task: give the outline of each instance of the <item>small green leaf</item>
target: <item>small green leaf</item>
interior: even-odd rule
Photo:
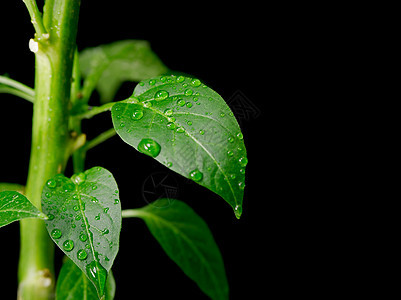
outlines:
[[[0,183],[0,192],[7,191],[16,191],[22,194],[24,194],[25,187],[23,185],[11,183]]]
[[[121,206],[119,198],[117,185],[111,173],[104,168],[96,167],[76,175],[70,179],[60,174],[46,182],[42,195],[42,206],[49,219],[46,223],[47,229],[52,239],[69,258],[82,270],[96,287],[99,296],[103,295],[108,271],[110,270],[119,249],[119,238],[121,227]]]
[[[153,51],[147,41],[137,40],[126,40],[91,48],[85,49],[80,55],[80,65],[83,76],[86,78],[85,86],[91,90],[96,87],[100,95],[101,101],[103,103],[113,100],[115,94],[122,83],[126,81],[138,81],[165,73],[168,70]]]
[[[19,193],[15,191],[0,191],[0,227],[4,226],[13,222],[26,218],[40,218],[44,219],[47,217],[37,209],[26,197]]]
[[[218,247],[206,223],[187,205],[180,201],[176,200],[171,203],[171,199],[160,199],[143,208],[134,210],[128,210],[125,216],[132,216],[142,218],[145,222],[152,234],[160,244],[166,253],[183,271],[190,278],[195,281],[203,292],[213,299],[228,299],[228,285],[223,260]]]
[[[112,116],[114,128],[118,134],[124,141],[138,150],[154,158],[174,171],[190,179],[220,195],[232,206],[237,217],[241,216],[245,182],[245,168],[248,161],[242,133],[233,113],[221,97],[211,89],[206,86],[198,79],[172,75],[155,78],[141,82],[137,85],[131,98],[121,103],[116,103],[112,108]]]
[[[67,258],[62,267],[57,281],[56,292],[56,300],[80,300],[84,299],[89,300],[95,300],[99,299],[95,286],[90,282],[85,274],[76,266],[74,262]],[[103,300],[113,300],[114,298],[116,288],[115,281],[112,272],[110,270],[107,280],[105,288],[105,294]]]

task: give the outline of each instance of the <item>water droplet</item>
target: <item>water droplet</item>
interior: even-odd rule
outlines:
[[[203,173],[196,169],[192,171],[191,170],[190,175],[189,173],[191,179],[197,182],[201,180],[202,180],[203,176]]]
[[[197,87],[201,85],[201,81],[198,79],[194,79],[191,81],[191,85],[195,87]]]
[[[74,211],[78,211],[79,210],[79,206],[77,205],[76,204],[73,208]]]
[[[185,78],[184,76],[181,76],[177,77],[177,82],[181,83],[182,82],[186,79]]]
[[[57,229],[53,229],[55,230],[52,230],[51,235],[54,239],[58,239],[61,238],[62,234],[61,230]]]
[[[220,115],[220,117],[224,117],[225,115],[225,113],[221,112]]]
[[[155,85],[156,81],[155,79],[151,79],[150,81],[149,79],[149,84],[151,85]]]
[[[165,76],[161,76],[163,77],[160,77],[160,80],[163,82],[165,82],[167,78]]]
[[[88,238],[86,234],[81,234],[79,237],[79,239],[83,242],[85,242],[87,239]]]
[[[185,131],[183,127],[178,127],[176,131],[178,133],[183,133]]]
[[[230,175],[231,179],[235,179],[236,177],[236,175],[234,174],[232,174]]]
[[[240,131],[237,135],[238,139],[242,140],[243,139],[243,135]]]
[[[88,255],[86,251],[87,250],[82,249],[78,251],[77,254],[77,258],[80,260],[84,260],[86,259]]]
[[[231,144],[232,143],[234,142],[234,138],[233,137],[229,137],[228,140]]]
[[[47,214],[48,220],[52,221],[50,220],[54,220],[55,216],[52,214],[48,214],[48,216]]]
[[[120,200],[119,199],[115,199],[114,202],[114,204],[119,204]]]
[[[121,128],[125,127],[125,123],[123,122],[121,122],[120,125]]]
[[[91,281],[95,283],[98,289],[99,293],[99,294],[103,295],[106,282],[107,275],[107,271],[106,270],[100,263],[96,261],[92,261],[91,263],[86,266],[86,272],[88,277]]]
[[[142,119],[142,118],[144,114],[142,109],[138,108],[136,109],[134,109],[134,110],[131,117],[134,120],[138,120]]]
[[[166,99],[167,97],[168,99],[169,93],[167,91],[161,90],[162,91],[158,91],[155,95],[154,97],[156,101],[161,101]]]
[[[239,170],[241,174],[245,174],[245,169],[241,169]]]
[[[45,192],[45,196],[48,198],[49,198],[51,197],[51,193],[47,192],[46,194]]]
[[[194,97],[193,100],[194,102],[198,101],[198,97]]]
[[[144,82],[140,82],[139,84],[140,86],[144,86]]]
[[[71,225],[72,228],[76,228],[76,225],[74,224]]]
[[[232,157],[234,155],[233,151],[230,150],[227,152],[228,156]]]
[[[105,209],[104,207],[104,213],[108,213],[109,209],[107,206]]]
[[[78,173],[80,174],[76,174],[71,177],[71,179],[75,184],[79,185],[83,183],[86,179],[86,175],[83,173]]]
[[[244,190],[245,187],[245,183],[243,182],[239,182],[238,185],[241,190]]]
[[[174,117],[169,117],[168,120],[170,122],[175,122],[176,120],[176,118]]]
[[[102,231],[102,235],[104,235],[109,234],[109,230],[107,229],[105,229]]]
[[[205,131],[204,133],[204,130],[200,130],[199,133],[202,135],[204,135]]]
[[[74,242],[71,240],[66,240],[63,244],[63,249],[68,252],[72,251],[74,247]]]
[[[187,102],[186,105],[186,107],[190,108],[194,105],[190,102]]]
[[[177,102],[177,105],[181,107],[183,107],[185,104],[185,100],[181,99],[180,98]]]
[[[80,215],[76,215],[75,218],[75,220],[79,221],[81,218],[81,216]]]
[[[152,107],[152,103],[149,101],[143,103],[143,107],[148,108]]]
[[[168,123],[166,124],[168,125],[166,125],[168,129],[173,130],[177,127],[176,126],[174,123],[170,122]]]
[[[245,157],[241,157],[239,160],[240,165],[243,167],[245,167],[248,163],[248,159]]]
[[[184,93],[186,96],[191,96],[193,93],[194,92],[190,89],[186,89]]]
[[[188,121],[187,124],[191,126],[193,124],[192,121]]]
[[[173,163],[172,162],[168,162],[167,165],[167,167],[171,168],[173,165]]]
[[[235,217],[236,215],[237,219],[240,219],[242,212],[242,207],[238,205],[236,205],[234,209]]]
[[[46,184],[47,184],[48,187],[53,189],[54,188],[56,187],[57,183],[54,179],[49,179],[51,180],[48,180]]]
[[[165,115],[167,116],[171,116],[173,114],[173,110],[171,109],[166,109],[164,112]]]
[[[145,138],[146,139],[142,139],[138,145],[138,151],[152,157],[157,157],[159,154],[161,150],[161,146],[155,141],[153,139]]]

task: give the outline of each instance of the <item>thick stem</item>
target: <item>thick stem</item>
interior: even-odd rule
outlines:
[[[53,7],[51,21],[48,25],[50,36],[46,41],[37,40],[39,48],[36,52],[35,95],[33,119],[31,156],[26,189],[26,197],[40,209],[42,188],[48,179],[63,171],[68,158],[71,141],[68,128],[69,108],[69,101],[71,86],[71,78],[79,9],[79,0],[57,0],[52,2]],[[19,280],[18,299],[29,300],[42,300],[54,299],[54,288],[55,284],[54,269],[54,245],[49,237],[43,221],[34,219],[21,221],[21,247],[19,267]]]

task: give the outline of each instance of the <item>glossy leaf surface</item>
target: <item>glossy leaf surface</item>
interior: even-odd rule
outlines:
[[[174,171],[186,177],[211,190],[224,198],[233,208],[237,217],[241,216],[245,181],[245,168],[248,160],[241,130],[230,108],[218,94],[196,79],[180,76],[163,76],[138,83],[131,98],[124,103],[117,103],[112,108],[112,116],[114,127],[119,135],[124,141],[138,150],[154,158]]]
[[[111,173],[104,168],[96,167],[79,174],[75,175],[70,179],[60,174],[49,180],[45,185],[42,195],[42,204],[43,210],[48,216],[49,220],[46,221],[47,229],[52,239],[59,247],[87,276],[91,282],[95,285],[99,295],[103,295],[108,271],[110,270],[119,249],[119,238],[121,227],[121,208],[118,189],[117,185]]]
[[[102,102],[112,101],[117,90],[124,81],[138,81],[165,73],[168,70],[153,51],[147,41],[137,40],[126,40],[91,48],[85,49],[80,55],[80,60],[81,70],[87,82],[85,84],[93,89],[95,86],[98,91]]]
[[[183,202],[176,200],[171,203],[171,199],[161,199],[141,209],[135,210],[135,216],[143,219],[147,225],[150,231],[160,244],[169,257],[183,270],[185,274],[195,281],[203,292],[213,299],[228,299],[228,286],[222,256],[206,223],[187,205]]]
[[[37,209],[26,197],[19,193],[15,191],[2,191],[0,194],[0,227],[4,226],[13,222],[16,221],[27,218],[40,218],[44,219],[47,217]]]
[[[64,263],[62,267],[57,281],[56,292],[56,300],[95,300],[99,299],[95,286],[90,282],[85,274],[68,258]],[[115,281],[112,272],[110,271],[106,281],[104,300],[110,300],[114,299],[115,292],[116,288]]]

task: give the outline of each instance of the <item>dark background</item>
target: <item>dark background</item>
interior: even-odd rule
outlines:
[[[272,28],[267,20],[255,15],[261,7],[232,2],[229,7],[202,3],[163,5],[159,2],[130,5],[129,1],[115,0],[106,2],[92,1],[82,1],[78,40],[79,50],[123,39],[144,39],[150,41],[152,48],[166,65],[171,69],[184,72],[199,78],[216,91],[228,102],[237,117],[243,132],[249,160],[242,219],[237,220],[228,204],[218,196],[176,174],[170,173],[169,177],[176,185],[177,198],[189,204],[208,224],[222,253],[230,286],[230,299],[253,299],[266,298],[278,292],[283,296],[297,288],[294,280],[300,269],[289,264],[296,255],[288,246],[301,247],[294,242],[282,242],[292,237],[278,237],[287,226],[286,219],[273,203],[281,197],[272,197],[271,190],[276,188],[269,172],[269,153],[272,128],[266,110],[270,92],[275,83],[269,74],[268,65],[276,59],[270,56]],[[116,299],[157,299],[162,296],[178,299],[208,299],[192,281],[168,258],[140,220],[123,220],[120,251],[113,268],[117,284]],[[168,169],[137,151],[115,137],[88,153],[87,168],[98,165],[105,167],[113,173],[119,185],[123,208],[142,207],[148,202],[142,191],[151,176],[168,174]],[[12,96],[1,94],[1,130],[0,182],[25,183],[29,159],[32,107],[30,103]],[[10,77],[33,87],[34,73],[34,55],[28,50],[28,41],[33,35],[33,29],[22,1],[6,1],[0,7],[0,25],[3,29],[0,44],[0,74],[8,73]],[[17,269],[19,245],[18,223],[14,223],[0,230],[0,257],[7,257],[6,271],[0,272],[0,285],[10,291],[17,291]],[[106,113],[83,124],[89,139],[112,126],[110,115]],[[118,101],[132,94],[134,84],[126,83],[116,97]],[[62,258],[61,252],[56,248],[57,258]],[[9,299],[15,299],[15,294],[11,294]]]

